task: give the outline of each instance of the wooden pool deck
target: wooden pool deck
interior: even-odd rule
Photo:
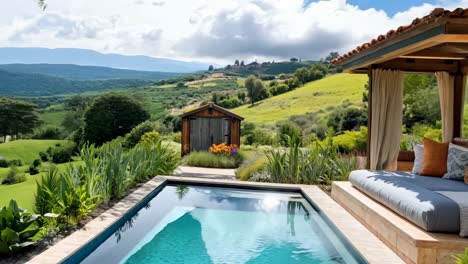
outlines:
[[[430,233],[423,230],[400,216],[381,204],[372,199],[352,186],[350,182],[334,182],[332,188],[332,198],[348,211],[374,234],[378,237],[407,263],[428,264],[436,264],[454,263],[452,256],[455,254],[461,254],[468,245],[468,239],[459,237],[457,234],[452,234]]]
[[[79,230],[73,233],[45,251],[33,258],[28,263],[40,264],[59,263],[88,243],[114,223],[146,196],[159,186],[166,183],[191,184],[206,184],[212,186],[222,186],[276,190],[299,191],[317,207],[343,235],[351,244],[355,248],[361,253],[362,257],[370,263],[387,264],[395,264],[404,263],[402,259],[396,254],[362,224],[340,205],[329,196],[316,186],[310,185],[299,185],[247,182],[232,180],[221,180],[183,177],[165,176],[157,176],[123,199],[101,215],[91,221]]]

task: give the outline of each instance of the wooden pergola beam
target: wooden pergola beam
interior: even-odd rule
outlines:
[[[412,59],[398,58],[396,59],[390,60],[382,63],[373,65],[373,68],[389,69],[394,70],[399,70],[409,72],[429,72],[446,71],[452,73],[457,73],[459,70],[459,65],[456,61],[450,60],[425,59]]]
[[[464,91],[465,87],[464,78],[463,67],[460,61],[457,66],[458,66],[458,70],[455,74],[454,79],[454,88],[453,123],[453,138],[461,137],[462,133],[463,123],[463,119],[464,97]],[[466,65],[466,60],[464,62]]]

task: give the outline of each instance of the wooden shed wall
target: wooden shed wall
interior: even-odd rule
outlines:
[[[241,121],[215,109],[206,109],[201,111],[200,111],[184,117],[183,116],[182,123],[181,151],[182,155],[186,155],[186,154],[190,153],[191,146],[190,137],[190,122],[191,118],[227,118],[231,119],[230,126],[230,143],[235,145],[240,146],[240,129]]]

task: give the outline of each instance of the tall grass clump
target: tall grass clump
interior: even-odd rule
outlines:
[[[308,148],[302,148],[300,140],[293,135],[292,137],[287,136],[286,140],[289,146],[288,148],[275,149],[267,151],[266,154],[268,161],[266,165],[266,171],[271,182],[301,184],[324,184],[329,185],[335,180],[346,180],[352,170],[357,168],[356,159],[342,155],[333,143],[332,131],[323,143],[316,141]]]
[[[35,211],[41,214],[52,213],[57,216],[57,223],[64,226],[75,225],[79,222],[98,206],[106,204],[113,199],[118,199],[128,194],[129,190],[137,184],[146,181],[151,177],[161,174],[170,174],[176,167],[179,161],[179,154],[169,146],[162,144],[161,140],[137,144],[134,148],[128,150],[122,145],[123,139],[117,139],[98,148],[92,145],[83,147],[79,153],[85,165],[71,166],[61,173],[54,166],[42,177],[41,181],[36,181]]]
[[[210,152],[200,151],[192,152],[184,158],[184,164],[191,166],[199,167],[214,168],[236,168],[240,166],[244,159],[244,154],[240,152],[236,155],[232,156],[221,154],[215,154]]]

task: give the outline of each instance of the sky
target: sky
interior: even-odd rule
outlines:
[[[0,47],[84,48],[106,53],[115,53],[131,55],[145,55],[191,61],[197,61],[220,64],[232,63],[236,59],[248,61],[283,60],[296,57],[306,60],[315,60],[324,57],[331,51],[345,52],[389,30],[411,22],[414,18],[424,16],[437,7],[452,9],[459,7],[468,7],[468,0],[67,0],[46,0],[48,6],[44,12],[40,10],[35,0],[10,0],[0,4]]]

